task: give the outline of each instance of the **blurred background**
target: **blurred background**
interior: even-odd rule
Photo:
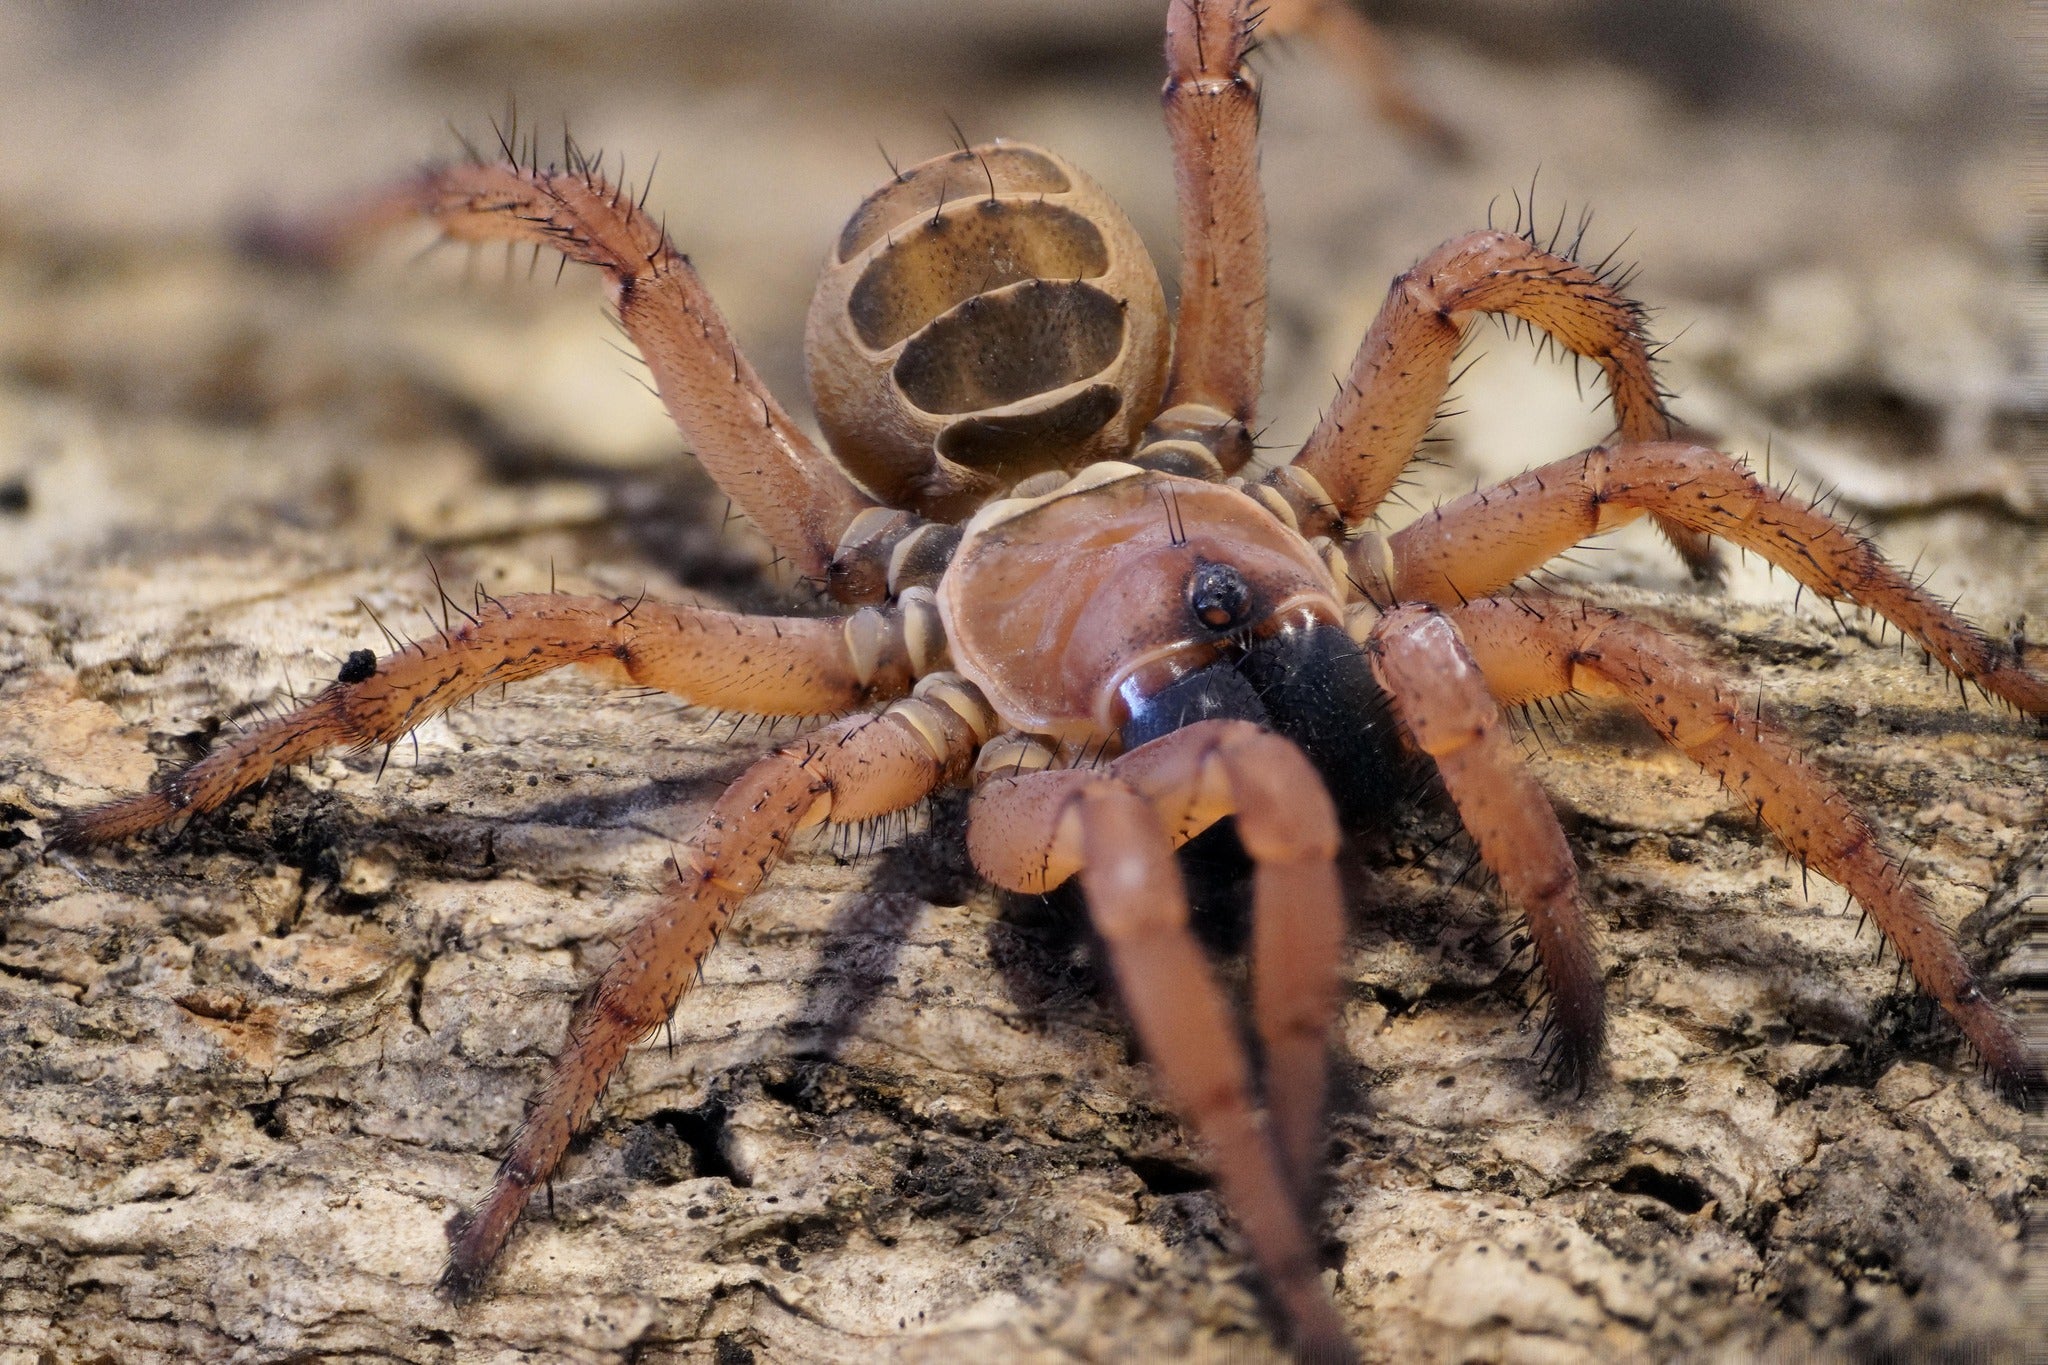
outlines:
[[[888,167],[1000,135],[1055,147],[1111,189],[1173,279],[1172,177],[1158,111],[1162,0],[293,0],[0,3],[0,1044],[1,1345],[49,1358],[791,1360],[1278,1358],[1229,1230],[1076,941],[982,895],[943,833],[852,867],[816,848],[752,900],[664,1047],[638,1049],[562,1185],[561,1220],[529,1219],[487,1301],[460,1315],[432,1295],[445,1217],[481,1189],[607,939],[647,900],[678,833],[766,740],[558,678],[424,727],[411,763],[329,759],[173,839],[72,859],[44,854],[48,815],[132,789],[378,639],[358,601],[419,632],[429,555],[453,583],[652,592],[788,611],[788,585],[688,459],[584,272],[398,239],[328,276],[248,260],[234,244],[260,218],[315,212],[490,135],[510,104],[548,147],[564,128],[641,182],[772,387],[803,416],[803,312],[827,242]],[[1610,975],[1613,1084],[1578,1102],[1539,1093],[1493,902],[1420,858],[1442,831],[1402,825],[1411,861],[1358,869],[1326,1223],[1345,1307],[1399,1358],[1914,1358],[1962,1339],[2016,1357],[2038,1334],[2017,1301],[2018,1115],[1986,1099],[1829,889],[1805,884],[1720,792],[1638,726],[1593,713],[1533,757],[1579,849]],[[1449,159],[1379,123],[1327,54],[1296,40],[1266,47],[1263,158],[1273,244],[1265,441],[1281,457],[1304,437],[1395,274],[1452,234],[1527,211],[1635,262],[1682,419],[1838,504],[1998,634],[2048,617],[2048,478],[2031,456],[2042,418],[2019,287],[2032,265],[2017,7],[1975,0],[1369,0],[1413,92],[1464,147]],[[1720,596],[1696,595],[1655,535],[1627,530],[1569,569],[1638,611],[1691,626],[1905,844],[1937,909],[1986,959],[2048,872],[2038,813],[2048,754],[2029,730],[1946,689],[1747,560]],[[1570,369],[1487,324],[1416,503],[1579,450],[1606,430]]]
[[[822,246],[886,167],[944,151],[953,133],[1039,140],[1087,166],[1129,210],[1172,281],[1171,177],[1157,111],[1159,0],[715,4],[634,0],[369,0],[281,5],[214,0],[144,6],[79,1],[0,11],[0,483],[9,488],[0,570],[22,571],[60,551],[274,513],[353,537],[459,538],[522,516],[597,522],[660,496],[645,480],[594,487],[579,469],[673,471],[677,439],[609,338],[594,279],[525,285],[528,263],[396,243],[380,261],[323,283],[245,263],[228,246],[257,215],[313,211],[458,148],[452,129],[486,142],[509,106],[550,145],[565,126],[642,180],[774,388],[802,412],[801,319]],[[2015,289],[2026,255],[2019,53],[2010,6],[1945,0],[1819,0],[1790,7],[1756,0],[1387,0],[1367,7],[1394,41],[1409,85],[1466,148],[1449,161],[1371,119],[1343,72],[1301,40],[1267,47],[1264,161],[1274,237],[1266,442],[1288,450],[1303,437],[1394,273],[1447,236],[1533,201],[1543,223],[1594,213],[1587,249],[1641,262],[1634,292],[1653,306],[1681,416],[1744,453],[1772,447],[1773,474],[1840,489],[1846,509],[1899,523],[1895,554],[1926,550],[1943,589],[1997,599],[2048,508],[2020,458],[2031,422]],[[1569,372],[1488,327],[1427,497],[1571,452],[1604,433]],[[1648,535],[1625,539],[1600,572],[1675,586],[1674,565]],[[523,512],[497,506],[516,473]],[[1760,575],[1735,591],[1770,596]]]

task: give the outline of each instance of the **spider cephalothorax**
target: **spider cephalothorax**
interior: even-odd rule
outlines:
[[[1211,1150],[1216,1177],[1303,1355],[1348,1355],[1350,1334],[1321,1282],[1309,1230],[1344,921],[1334,865],[1341,817],[1368,818],[1396,797],[1404,764],[1432,768],[1534,945],[1564,1068],[1590,1069],[1603,1039],[1602,983],[1563,830],[1504,729],[1502,708],[1572,693],[1616,695],[1746,801],[1801,861],[1849,889],[2010,1093],[2037,1077],[2016,1035],[1876,832],[1813,765],[1681,644],[1580,598],[1506,593],[1510,584],[1582,538],[1646,514],[1698,565],[1717,536],[1767,557],[1817,593],[1877,610],[1951,671],[2027,713],[2048,714],[2048,686],[1851,533],[1713,449],[1673,440],[1636,309],[1605,276],[1516,233],[1483,230],[1453,240],[1397,280],[1333,406],[1290,462],[1247,476],[1264,340],[1265,228],[1255,171],[1258,90],[1243,64],[1254,19],[1245,0],[1176,0],[1168,14],[1166,111],[1176,153],[1184,252],[1172,345],[1159,285],[1131,227],[1092,183],[1055,155],[1015,143],[969,148],[902,172],[862,204],[832,249],[809,322],[811,385],[836,461],[805,438],[744,360],[688,262],[632,200],[573,152],[565,167],[482,160],[422,174],[327,233],[327,241],[415,214],[462,239],[532,241],[599,267],[672,415],[707,469],[786,557],[853,611],[841,618],[739,616],[696,607],[547,593],[481,599],[469,624],[380,659],[357,651],[321,695],[136,796],[71,818],[59,838],[99,843],[216,807],[277,769],[333,748],[387,745],[464,698],[571,663],[723,710],[842,718],[760,760],[730,787],[675,856],[673,878],[589,995],[486,1200],[452,1225],[447,1288],[477,1292],[533,1190],[553,1172],[626,1052],[674,1011],[725,924],[801,829],[899,813],[951,783],[971,784],[968,851],[989,882],[1026,893],[1078,879],[1139,1037],[1178,1112]],[[1435,414],[1465,322],[1483,312],[1511,314],[1602,368],[1616,416],[1614,441],[1458,500],[1384,538],[1363,531]],[[1254,867],[1250,980],[1262,1086],[1193,936],[1172,849],[1229,817]]]

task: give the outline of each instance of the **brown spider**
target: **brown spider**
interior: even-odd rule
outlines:
[[[1582,1077],[1602,1048],[1604,1001],[1570,850],[1547,799],[1521,763],[1501,710],[1569,693],[1620,695],[1660,734],[1747,799],[1795,857],[1849,889],[2010,1094],[2038,1079],[2020,1041],[1879,835],[1792,745],[1681,645],[1618,613],[1575,598],[1501,592],[1573,543],[1646,513],[1703,573],[1716,536],[1763,555],[1817,593],[1877,610],[1955,674],[2029,714],[2048,714],[2048,686],[1848,531],[1717,451],[1674,439],[1636,308],[1604,274],[1510,231],[1477,231],[1449,242],[1397,280],[1336,401],[1292,461],[1248,479],[1264,342],[1265,217],[1256,175],[1257,88],[1244,64],[1257,20],[1250,0],[1175,0],[1167,18],[1165,110],[1175,152],[1183,252],[1175,326],[1138,236],[1097,186],[1058,156],[1014,142],[966,149],[903,171],[860,205],[835,244],[810,314],[807,357],[830,458],[804,437],[747,365],[689,263],[632,199],[572,149],[559,169],[506,155],[423,173],[333,228],[325,247],[422,215],[453,239],[541,243],[600,269],[678,427],[710,473],[785,556],[852,611],[840,619],[748,617],[687,606],[550,593],[483,598],[466,625],[379,659],[359,650],[315,700],[225,744],[152,791],[69,817],[56,840],[75,846],[115,840],[222,804],[279,769],[331,750],[388,745],[468,696],[571,664],[717,708],[774,716],[846,716],[760,760],[732,785],[677,854],[670,884],[577,1011],[567,1042],[483,1203],[451,1224],[447,1290],[472,1295],[630,1048],[673,1013],[727,922],[802,829],[906,811],[950,783],[972,784],[967,847],[989,882],[1029,894],[1078,878],[1140,1040],[1180,1116],[1210,1150],[1217,1180],[1303,1357],[1348,1358],[1350,1335],[1321,1283],[1310,1229],[1345,918],[1333,861],[1342,816],[1362,820],[1400,795],[1406,751],[1426,755],[1508,902],[1524,916],[1549,995],[1560,1070]],[[1455,501],[1385,538],[1363,531],[1434,418],[1466,321],[1487,311],[1521,319],[1602,368],[1617,421],[1614,441]],[[1173,849],[1228,816],[1255,865],[1250,988],[1264,1095],[1193,935]]]

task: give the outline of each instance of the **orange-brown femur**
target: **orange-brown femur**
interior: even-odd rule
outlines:
[[[1159,405],[1168,350],[1167,314],[1155,269],[1134,228],[1102,189],[1059,157],[1031,146],[999,142],[949,154],[910,168],[866,199],[844,228],[814,296],[807,324],[809,379],[820,423],[843,467],[884,502],[936,519],[955,520],[1032,473],[1073,470],[1126,454]]]
[[[1310,618],[1334,624],[1342,620],[1332,572],[1311,546],[1254,499],[1229,486],[1108,462],[1094,465],[1049,494],[993,502],[973,517],[937,594],[956,670],[977,686],[1010,727],[1076,742],[1112,737],[1128,716],[1127,689],[1150,691],[1217,658],[1234,638]],[[1229,566],[1228,617],[1219,616],[1211,567]]]

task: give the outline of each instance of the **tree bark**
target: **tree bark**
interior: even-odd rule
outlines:
[[[427,557],[449,583],[698,596],[745,609],[782,608],[790,593],[650,414],[533,400],[614,382],[589,288],[480,290],[388,257],[330,282],[250,264],[229,243],[237,195],[200,183],[194,206],[122,208],[155,171],[118,149],[99,186],[23,196],[1,251],[0,525],[0,1358],[699,1361],[1278,1358],[1241,1246],[1134,1048],[1071,904],[999,899],[966,866],[955,798],[912,823],[805,847],[743,910],[668,1032],[640,1048],[475,1305],[436,1299],[444,1221],[482,1193],[579,996],[658,883],[671,847],[773,734],[558,677],[465,708],[392,754],[329,758],[174,834],[81,856],[47,849],[54,815],[129,790],[381,641],[362,603],[400,632],[429,632]],[[2048,1192],[2043,1138],[1993,1094],[1832,887],[1805,879],[1739,809],[1633,720],[1593,707],[1536,726],[1527,745],[1577,850],[1611,1003],[1607,1072],[1581,1096],[1544,1090],[1512,932],[1440,810],[1420,804],[1346,850],[1352,916],[1323,1222],[1335,1295],[1374,1359],[1648,1359],[2029,1352],[2024,1213]],[[1272,414],[1297,441],[1392,271],[1465,225],[1498,185],[1527,180],[1526,113],[1610,139],[1581,180],[1646,223],[1636,248],[1700,333],[1671,353],[1690,419],[1835,484],[1898,558],[1915,553],[1991,627],[2048,611],[2047,496],[2014,450],[2013,320],[1999,252],[2024,235],[1955,180],[1838,230],[1818,257],[1788,249],[1837,192],[1812,165],[1864,145],[1864,125],[1821,124],[1815,153],[1773,139],[1808,122],[1795,85],[1757,114],[1712,107],[1685,124],[1654,80],[1589,92],[1573,49],[1476,44],[1487,4],[1406,35],[1422,91],[1469,130],[1478,165],[1419,172],[1368,125],[1343,123],[1344,148],[1391,182],[1366,202],[1333,188],[1332,78],[1307,55],[1272,69],[1266,166],[1276,205]],[[1801,607],[1740,565],[1728,594],[1701,593],[1645,538],[1576,573],[1591,596],[1682,632],[1746,682],[1906,852],[1913,875],[1995,981],[2019,976],[2048,897],[2048,752],[2038,728],[1957,692],[1858,620]],[[737,239],[753,213],[710,170],[765,166],[814,236],[711,279],[784,398],[795,399],[802,273],[857,189],[790,187],[841,150],[788,142],[782,124],[886,126],[903,93],[824,83],[826,58],[796,40],[772,97],[830,103],[682,128],[626,119],[636,156],[693,137],[723,150],[682,172],[678,216]],[[985,63],[988,87],[948,74],[983,132],[1054,137],[1033,112],[1073,99],[1157,181],[1137,220],[1164,223],[1165,165],[1146,87],[1150,3],[1075,28],[1042,5],[942,35]],[[380,120],[437,122],[453,109],[432,63],[548,84],[494,43],[539,34],[618,61],[604,93],[668,98],[650,56],[727,6],[662,15],[620,6],[621,37],[524,18],[424,21],[393,49],[346,44]],[[1427,492],[1507,473],[1547,389],[1492,365]],[[1938,125],[1996,178],[2018,153],[1960,97],[1894,115],[1900,138]],[[131,136],[165,114],[85,60],[8,99],[103,96]],[[197,123],[234,92],[189,53],[152,96]],[[343,170],[301,181],[308,199],[405,165],[344,135]],[[901,5],[873,20],[884,72],[908,71],[920,10]],[[221,50],[305,64],[311,39],[254,21]],[[1920,51],[1966,63],[1985,42],[1978,18],[1928,21]],[[1023,59],[1063,33],[1102,59],[1043,85]],[[1733,6],[1766,56],[1824,41]],[[1730,184],[1771,198],[1752,232],[1730,232]],[[1229,886],[1216,884],[1215,934],[1236,989]],[[1674,197],[1661,211],[1632,188],[1651,163]],[[283,123],[280,164],[319,145]],[[1588,438],[1539,431],[1544,459]],[[1870,56],[1845,18],[1840,62]]]

